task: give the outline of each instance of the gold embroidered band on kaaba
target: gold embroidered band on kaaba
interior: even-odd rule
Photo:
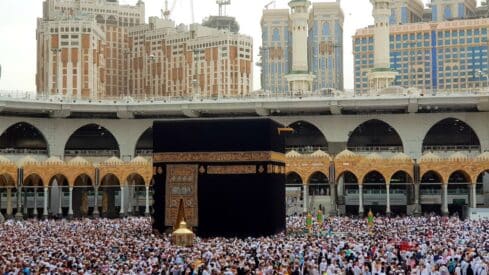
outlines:
[[[153,156],[153,163],[172,163],[205,162],[222,162],[226,163],[233,162],[274,162],[285,163],[285,154],[271,151],[252,151],[248,152],[169,152],[155,153]]]

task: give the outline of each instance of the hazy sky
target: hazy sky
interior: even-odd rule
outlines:
[[[42,0],[0,0],[0,63],[2,67],[2,75],[0,81],[0,90],[20,90],[35,91],[36,53],[36,43],[35,39],[36,19],[42,16]],[[369,0],[342,0],[341,4],[345,15],[344,32],[344,59],[345,89],[353,89],[353,65],[351,37],[356,29],[369,25],[374,21],[371,15],[371,5]],[[254,43],[254,60],[256,64],[258,48],[261,44],[261,38],[260,21],[263,8],[270,0],[232,0],[232,4],[228,9],[228,14],[236,17],[241,27],[241,33],[252,35]],[[200,23],[203,18],[211,14],[217,14],[218,8],[214,0],[194,0],[195,21]],[[178,24],[183,23],[187,24],[191,22],[190,0],[177,0],[172,16],[173,20]],[[145,0],[146,6],[146,16],[160,16],[160,11],[164,4],[164,0]],[[254,74],[254,86],[256,90],[260,87],[260,69],[255,67]],[[276,0],[275,8],[286,8],[289,0]],[[138,0],[119,0],[123,4],[135,4]],[[174,0],[169,0],[170,7]],[[324,0],[324,2],[331,2],[334,0]],[[273,3],[270,7],[274,7]]]

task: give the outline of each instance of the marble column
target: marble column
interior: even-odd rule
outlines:
[[[16,219],[21,220],[23,219],[22,206],[22,187],[20,186],[18,186],[17,191],[17,196],[16,194],[17,202],[17,210],[15,216]]]
[[[73,217],[73,205],[72,207],[73,201],[73,188],[71,185],[69,188],[69,204],[68,217],[71,218]]]
[[[121,189],[120,192],[120,217],[124,217],[125,216],[124,205],[124,198],[125,186],[121,186],[120,189]]]
[[[389,216],[391,215],[391,211],[390,196],[390,184],[386,184],[386,201],[387,199],[386,204],[386,215]]]
[[[145,216],[149,216],[150,215],[149,200],[149,188],[151,187],[147,186],[145,188]]]
[[[307,184],[304,184],[303,187],[303,211],[304,213],[308,213],[308,202],[309,188]]]
[[[131,186],[127,186],[127,215],[130,216],[131,216],[133,212],[132,210],[133,204],[132,206],[132,201],[134,196],[132,191],[134,187],[133,186],[135,185],[129,185]]]
[[[9,186],[7,189],[7,205],[6,214],[7,218],[12,218],[13,211],[12,202],[12,190]]]
[[[447,216],[449,215],[448,204],[448,189],[447,191],[448,184],[442,184],[442,206],[441,211],[443,216]]]
[[[34,189],[34,195],[33,214],[36,219],[38,215],[37,204],[37,186],[35,186]]]
[[[331,203],[330,216],[335,216],[337,215],[336,206],[336,186],[334,183],[330,183],[330,193]]]
[[[58,185],[58,187],[57,187],[59,191],[58,192],[59,203],[58,208],[58,217],[61,218],[62,218],[63,214],[62,216],[62,204],[64,196],[63,192],[63,188],[62,185]]]
[[[97,185],[94,189],[94,198],[93,215],[95,217],[99,217],[98,200],[98,187]]]
[[[44,193],[43,198],[44,202],[43,211],[43,218],[48,218],[48,201],[49,189],[48,187],[44,187]]]
[[[364,212],[363,199],[363,185],[361,184],[358,186],[359,188],[358,196],[359,200],[359,208],[358,213],[359,211],[359,216],[363,216]]]
[[[23,208],[23,213],[24,217],[28,218],[27,217],[28,213],[28,202],[27,189],[25,186],[23,189],[24,193],[23,191],[23,205],[22,210]]]
[[[414,186],[414,215],[416,216],[420,216],[421,214],[420,196],[420,183],[415,183]]]
[[[477,185],[478,184],[474,183],[470,185],[470,191],[472,195],[471,198],[472,196],[471,204],[471,208],[477,208],[477,195],[476,191]]]

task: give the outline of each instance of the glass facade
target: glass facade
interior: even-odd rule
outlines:
[[[409,28],[398,26],[391,27],[390,44],[390,58],[391,68],[399,72],[394,85],[405,87],[415,87],[422,90],[439,90],[448,91],[469,90],[487,86],[488,60],[488,38],[487,33],[489,25],[489,19],[476,19],[472,20],[462,20],[440,23],[436,25],[431,23],[411,24]],[[353,39],[354,65],[354,86],[357,93],[367,93],[367,74],[373,67],[373,32],[364,35],[357,33]]]

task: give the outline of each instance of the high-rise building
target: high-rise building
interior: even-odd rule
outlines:
[[[343,28],[344,16],[340,6],[340,0],[333,2],[327,2],[323,3],[319,2],[313,3],[309,18],[309,70],[315,77],[313,81],[313,91],[329,88],[340,90],[344,90],[343,65]]]
[[[54,95],[67,96],[75,98],[95,98],[105,95],[105,35],[101,28],[90,17],[82,16],[73,16],[73,14],[68,16],[59,16],[56,21],[38,21],[37,36],[38,45],[37,50],[38,57],[36,82],[38,89],[47,95]]]
[[[419,22],[423,21],[424,7],[422,0],[393,0],[390,5],[391,5],[391,14],[389,20],[389,25],[397,25],[411,23]]]
[[[433,93],[437,91],[468,91],[488,86],[488,37],[489,19],[485,17],[481,7],[474,8],[475,1],[468,0],[464,1],[460,0],[439,1],[433,0],[430,8],[424,10],[423,14],[444,10],[450,9],[452,16],[441,18],[437,15],[433,16],[434,21],[418,22],[418,16],[414,21],[410,15],[407,23],[399,22],[395,25],[390,25],[388,42],[390,54],[389,67],[398,73],[394,81],[393,85],[406,88],[415,87],[427,93]],[[368,79],[369,72],[375,67],[374,38],[374,25],[358,30],[353,37],[354,71],[354,87],[356,93],[367,93],[370,89]],[[477,14],[472,13],[475,8]]]
[[[87,20],[93,20],[103,32],[105,48],[105,90],[97,92],[100,96],[107,97],[124,95],[129,93],[126,86],[128,73],[127,58],[128,60],[128,48],[127,29],[132,26],[144,24],[145,7],[143,2],[139,1],[135,6],[127,5],[120,5],[117,0],[46,0],[43,4],[43,18],[38,20],[38,39],[41,39],[45,35],[42,28],[43,22],[55,22],[69,18],[75,21],[75,17],[83,16]],[[46,93],[45,87],[39,85],[41,83],[45,83],[52,78],[49,73],[44,75],[38,72],[38,93]],[[43,67],[47,68],[49,63],[46,55],[40,55],[38,58],[38,69]],[[81,52],[80,45],[64,45],[66,49],[77,49]],[[61,91],[54,90],[54,94],[60,94]],[[79,35],[74,31],[69,35]],[[65,69],[59,68],[54,71],[62,71]],[[40,46],[40,40],[38,40],[38,49]],[[53,95],[53,91],[48,93]]]
[[[287,9],[265,9],[261,20],[262,34],[262,46],[260,50],[262,73],[261,80],[263,90],[273,93],[288,93],[295,82],[299,84],[292,90],[298,91],[306,89],[310,91],[317,91],[325,89],[343,89],[343,44],[343,26],[344,16],[340,6],[340,1],[321,3],[313,3],[310,9],[310,2],[303,0],[295,0],[288,2],[292,12]]]
[[[183,25],[175,26],[174,22],[169,19],[150,17],[149,24],[131,28],[129,32],[130,60],[129,88],[135,95],[152,97],[171,96],[176,97],[198,95],[206,97],[235,96],[247,95],[251,92],[253,76],[252,72],[253,46],[251,37],[224,30],[205,27],[199,24],[193,24],[188,27]]]

